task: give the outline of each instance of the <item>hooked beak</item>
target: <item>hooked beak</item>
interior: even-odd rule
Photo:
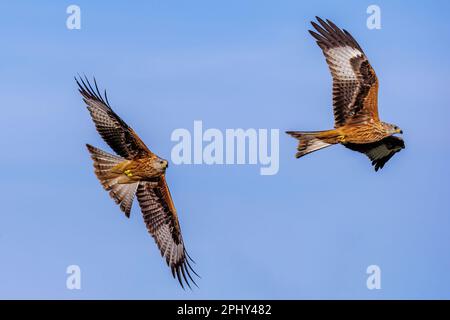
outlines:
[[[403,132],[400,128],[399,130],[398,128],[397,133],[402,134],[403,134]]]

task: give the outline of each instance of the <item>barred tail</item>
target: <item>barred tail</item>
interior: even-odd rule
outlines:
[[[138,183],[123,183],[123,175],[111,171],[117,165],[126,160],[121,157],[111,154],[87,144],[87,148],[94,162],[95,174],[105,190],[109,191],[110,196],[115,200],[116,204],[120,205],[120,209],[124,212],[127,217],[129,217],[134,197],[137,189]]]
[[[313,152],[327,147],[337,143],[336,138],[335,140],[336,135],[333,130],[326,131],[315,131],[311,132],[291,131],[285,132],[300,141],[297,148],[296,158],[299,158],[305,155]]]

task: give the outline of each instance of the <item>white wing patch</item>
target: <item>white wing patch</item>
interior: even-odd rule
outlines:
[[[357,81],[358,79],[351,65],[350,60],[359,56],[362,58],[363,54],[360,50],[347,46],[342,47],[337,47],[325,50],[324,52],[326,57],[327,62],[331,71],[335,76],[336,80],[349,81]]]

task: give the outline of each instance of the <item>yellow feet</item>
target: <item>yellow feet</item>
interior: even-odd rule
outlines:
[[[339,135],[337,138],[337,140],[341,143],[345,143],[345,136],[343,135]]]
[[[125,170],[124,173],[126,175],[129,177],[132,177],[133,175],[131,171],[132,170]]]

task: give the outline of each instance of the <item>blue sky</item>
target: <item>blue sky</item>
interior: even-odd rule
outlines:
[[[450,178],[450,155],[448,75],[449,2],[365,1],[211,1],[198,1],[151,1],[147,2],[53,1],[0,3],[0,59],[0,81],[2,137],[0,141],[2,175],[0,189],[3,198],[0,219],[0,298],[78,299],[82,298],[171,299],[267,299],[336,298],[384,299],[399,298],[450,298]],[[187,248],[197,263],[199,289],[183,292],[171,275],[146,229],[136,202],[130,219],[126,219],[97,181],[84,143],[89,143],[109,151],[96,132],[72,79],[78,73],[95,76],[118,114],[133,127],[152,150],[167,159],[174,144],[169,137],[176,128],[192,129],[194,120],[202,120],[205,128],[265,128],[314,130],[332,128],[331,79],[324,58],[307,30],[315,15],[333,20],[337,25],[350,31],[366,52],[380,80],[380,117],[403,128],[407,147],[376,174],[365,157],[337,145],[297,160],[293,138],[280,134],[280,171],[274,176],[259,176],[259,167],[248,165],[170,165],[167,176],[178,212]],[[82,290],[66,289],[66,266],[74,264],[81,266]],[[382,269],[381,290],[366,289],[366,266],[376,264]],[[75,3],[81,7],[81,30],[66,29],[66,6]],[[366,8],[371,4],[380,5],[382,30],[368,30]]]

